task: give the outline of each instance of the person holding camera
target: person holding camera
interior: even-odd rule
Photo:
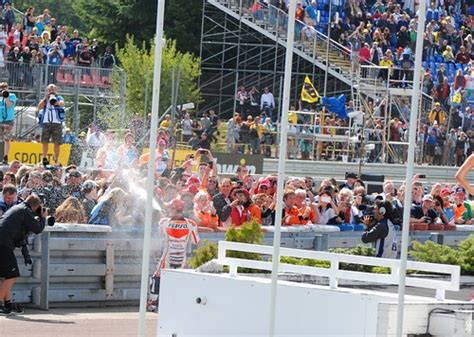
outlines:
[[[397,256],[398,248],[395,227],[391,221],[393,208],[390,202],[377,199],[374,204],[374,208],[367,208],[364,213],[364,224],[366,225],[366,229],[362,235],[361,239],[363,243],[375,243],[376,257],[389,258],[396,258]]]
[[[32,194],[23,202],[10,208],[0,219],[0,278],[4,278],[3,282],[0,286],[0,315],[8,315],[12,313],[21,313],[23,312],[21,307],[12,302],[12,296],[11,291],[16,279],[20,276],[18,264],[14,253],[14,249],[19,246],[26,247],[25,243],[28,233],[32,232],[38,234],[44,230],[45,224],[54,225],[54,218],[48,216],[48,210],[42,207],[42,202],[39,196]],[[25,264],[31,264],[32,262],[28,252],[21,249],[25,259]]]
[[[57,87],[53,84],[49,84],[47,87],[47,92],[44,99],[41,100],[37,108],[39,113],[39,122],[42,129],[41,139],[42,147],[42,161],[44,166],[49,165],[48,156],[48,146],[51,141],[54,145],[54,161],[56,166],[59,165],[60,146],[62,142],[63,138],[62,132],[65,115],[64,105],[65,105],[63,97],[57,94]]]
[[[15,94],[9,92],[8,85],[5,81],[0,84],[1,95],[0,100],[0,138],[4,143],[4,152],[3,163],[4,165],[8,164],[8,155],[10,147],[10,140],[14,122],[15,118],[15,110],[17,98]]]
[[[416,224],[424,223],[428,225],[438,223],[449,223],[449,221],[444,213],[441,209],[441,205],[436,205],[436,209],[435,206],[434,199],[429,193],[422,198],[422,202],[421,206],[415,205],[411,208],[410,224],[415,228],[417,227]]]

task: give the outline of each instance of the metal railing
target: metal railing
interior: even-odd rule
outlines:
[[[399,280],[400,260],[341,254],[282,248],[280,252],[282,257],[289,257],[320,260],[329,262],[331,267],[325,268],[295,265],[284,263],[280,263],[279,271],[290,273],[328,277],[330,289],[338,289],[338,280],[343,279],[373,283],[398,285]],[[450,277],[449,281],[434,278],[410,276],[406,278],[406,285],[409,286],[436,290],[436,300],[444,302],[446,290],[459,291],[460,287],[460,266],[408,261],[407,268],[412,270],[446,275]],[[239,267],[270,271],[272,270],[272,261],[251,260],[227,257],[227,251],[236,251],[260,254],[272,256],[273,252],[273,246],[267,246],[223,241],[219,241],[218,252],[218,263],[229,266],[229,275],[236,277]],[[389,274],[378,274],[340,269],[342,263],[384,267],[390,269]]]
[[[74,65],[58,65],[15,62],[6,61],[0,68],[0,80],[8,82],[11,91],[22,90],[28,90],[44,92],[46,86],[51,83],[55,84],[60,88],[60,92],[67,94],[75,91],[77,86],[80,94],[90,95],[99,92],[103,95],[111,95],[115,85],[117,94],[125,87],[126,80],[126,76],[123,70],[117,67],[111,68],[85,67]]]
[[[329,50],[334,58],[334,53],[343,60],[351,61],[351,49],[344,46],[337,42],[318,30],[313,26],[308,25],[300,20],[296,20],[295,26],[294,43],[295,48],[320,61],[326,64],[326,59],[325,50],[329,42]],[[280,38],[286,38],[288,19],[288,14],[277,7],[259,2],[258,7],[254,6],[252,1],[238,0],[219,0],[218,2],[227,5],[230,9],[240,12],[242,6],[242,16],[250,19],[263,28]],[[329,61],[332,69],[339,69],[339,73],[345,73],[346,81],[351,82],[350,75],[352,68],[350,64],[345,64],[339,62],[333,62]],[[332,57],[332,61],[336,60]]]

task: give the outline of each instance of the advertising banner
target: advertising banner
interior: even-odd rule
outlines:
[[[18,160],[22,163],[27,164],[32,164],[34,165],[42,161],[42,144],[38,143],[28,142],[13,142],[13,140],[10,144],[10,148],[8,156],[9,160]],[[71,149],[71,144],[62,144],[60,150],[59,163],[64,166],[68,165]],[[53,154],[54,154],[53,148],[53,144],[49,144],[48,151],[48,161],[52,164],[54,164]]]
[[[235,174],[239,165],[247,165],[250,174],[263,174],[263,167],[264,155],[250,155],[234,153],[212,153],[216,160],[217,168],[219,174]]]

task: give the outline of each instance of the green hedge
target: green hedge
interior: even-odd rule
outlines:
[[[426,243],[422,244],[418,242],[413,242],[411,252],[410,250],[410,255],[415,261],[435,263],[443,264],[456,265],[461,266],[461,275],[474,275],[474,236],[470,235],[469,237],[461,242],[457,249],[435,243],[431,241],[427,241]]]
[[[467,239],[462,241],[457,249],[429,241],[423,244],[415,241],[412,244],[412,248],[409,254],[415,261],[455,265],[461,266],[461,275],[474,275],[474,235],[470,235]],[[237,229],[233,227],[229,229],[226,235],[226,241],[261,244],[263,240],[263,234],[259,224],[255,222],[250,222],[243,225]],[[213,243],[207,243],[195,250],[193,257],[189,261],[189,267],[195,268],[217,257],[217,244]],[[283,263],[324,268],[330,268],[330,261],[311,259],[305,259],[282,256],[280,261]],[[359,245],[357,247],[351,248],[342,248],[330,249],[329,251],[335,253],[365,256],[375,256],[375,249]],[[341,269],[365,272],[378,273],[389,273],[391,269],[384,267],[376,267],[358,264],[341,263]],[[229,251],[227,256],[237,258],[257,260],[262,260],[261,254],[233,251]],[[263,272],[242,268],[238,272]],[[409,270],[407,273],[411,275],[414,271]]]

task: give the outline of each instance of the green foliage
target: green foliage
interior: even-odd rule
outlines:
[[[217,258],[218,252],[218,247],[216,243],[211,243],[205,240],[202,246],[195,250],[193,255],[191,259],[189,259],[188,263],[191,268],[195,269],[207,262],[213,259]]]
[[[88,28],[88,34],[97,38],[101,41],[111,44],[118,44],[123,47],[127,34],[132,36],[139,41],[150,41],[153,37],[155,33],[157,8],[155,0],[75,0],[72,6],[74,10],[82,20],[83,24]]]
[[[60,0],[62,1],[54,0],[15,0],[13,3],[16,9],[17,9],[24,13],[28,7],[32,6],[36,8],[34,14],[36,16],[41,15],[44,9],[49,9],[52,16],[56,18],[59,25],[68,25],[72,33],[71,27],[72,28],[82,31],[88,30],[78,14],[73,8],[73,4],[76,0]],[[15,13],[16,18],[16,22],[21,22],[22,18],[19,17],[18,13]]]
[[[113,45],[117,44],[121,47],[125,45],[127,35],[133,36],[138,41],[144,41],[148,44],[154,36],[156,31],[156,24],[157,4],[156,0],[65,0],[69,3],[73,3],[71,12],[77,13],[81,21],[82,26],[87,27],[88,36],[99,38],[102,42]],[[165,33],[169,38],[177,40],[179,50],[195,53],[199,53],[201,25],[202,1],[172,0],[165,3],[164,27]],[[56,0],[47,0],[51,2],[60,3]]]
[[[381,274],[389,274],[391,270],[388,267],[374,266],[371,271],[372,273]]]
[[[172,0],[165,3],[164,29],[167,37],[177,41],[177,48],[182,51],[186,51],[198,55],[199,53],[201,29],[202,9],[203,1],[192,0]]]
[[[257,221],[253,220],[243,224],[237,229],[233,226],[227,231],[226,236],[226,241],[235,242],[255,244],[261,244],[263,240],[263,233],[260,225]],[[228,257],[239,258],[249,260],[261,260],[262,258],[261,254],[255,253],[244,252],[236,251],[228,251],[227,254]],[[239,272],[247,273],[254,272],[254,270],[245,268],[239,268]]]
[[[280,260],[281,263],[291,264],[305,266],[324,268],[328,269],[329,267],[330,269],[330,262],[325,260],[321,260],[301,258],[287,257],[283,256]]]
[[[412,251],[410,251],[410,255],[417,261],[434,263],[455,265],[459,265],[461,268],[461,274],[466,275],[474,275],[474,236],[472,235],[461,242],[457,250],[447,246],[438,244],[431,241],[426,241],[426,243],[422,244],[418,242],[413,242]]]
[[[245,223],[237,229],[234,227],[229,228],[226,234],[226,241],[257,244],[261,244],[263,240],[263,233],[260,224],[255,221]],[[202,246],[195,250],[193,256],[188,262],[189,266],[192,268],[196,268],[218,256],[218,248],[217,244],[204,241]],[[227,257],[231,257],[254,260],[261,260],[262,258],[260,254],[250,253],[244,252],[228,251]],[[253,269],[239,268],[239,272],[255,272]]]
[[[361,256],[369,256],[373,257],[375,254],[375,249],[371,247],[361,246],[363,245],[358,245],[353,248],[340,248],[330,249],[330,252],[342,254],[356,255]],[[364,265],[358,264],[345,263],[341,263],[341,269],[346,270],[358,271],[363,272],[372,272],[373,266]]]
[[[472,275],[474,275],[474,235],[470,235],[467,239],[461,242],[459,246],[460,260],[460,265],[465,274]]]
[[[14,6],[24,13],[28,6],[36,7],[35,15],[41,14],[47,7],[60,25],[67,25],[84,33],[90,37],[98,38],[101,43],[113,45],[117,44],[121,47],[125,45],[127,35],[134,36],[136,40],[148,43],[152,40],[156,30],[156,22],[157,4],[156,0],[27,0],[14,0]],[[165,32],[168,37],[177,41],[178,50],[199,54],[202,10],[202,1],[173,0],[166,2],[165,7],[164,26]],[[17,14],[17,22],[21,21]]]
[[[127,82],[126,101],[129,114],[137,113],[143,116],[146,83],[148,83],[148,91],[147,95],[148,105],[147,113],[151,113],[152,105],[153,71],[154,61],[154,45],[149,49],[143,41],[140,46],[134,42],[136,41],[133,37],[128,36],[124,47],[117,51],[117,56],[120,62],[121,66],[127,74]],[[159,112],[162,113],[171,105],[172,81],[173,71],[180,72],[180,76],[178,98],[178,103],[194,102],[196,104],[201,101],[200,91],[197,84],[197,79],[200,74],[200,60],[189,53],[183,53],[177,50],[176,43],[174,40],[167,40],[166,44],[163,49],[162,57],[161,84]]]
[[[412,249],[409,254],[417,261],[444,264],[451,264],[455,265],[458,264],[459,257],[459,253],[454,249],[450,247],[443,245],[438,244],[431,241],[427,241],[424,244],[414,241],[412,245]]]

